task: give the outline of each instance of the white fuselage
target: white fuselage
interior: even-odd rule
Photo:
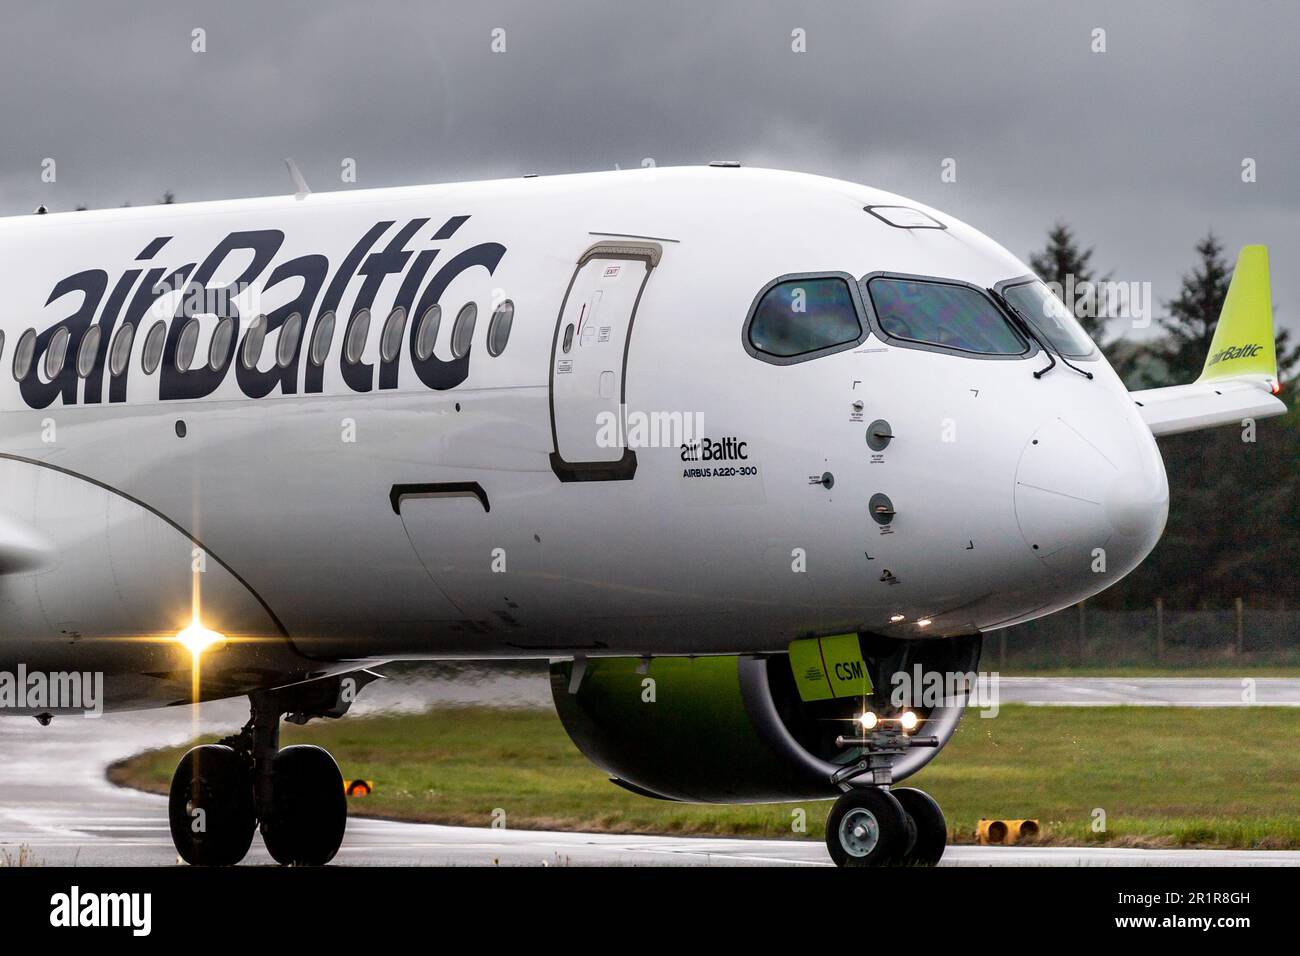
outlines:
[[[205,697],[285,683],[360,659],[736,653],[783,650],[793,637],[860,630],[910,637],[969,634],[1048,614],[1110,586],[1150,552],[1163,526],[1168,493],[1156,444],[1104,357],[1033,377],[1048,357],[979,358],[898,346],[872,330],[857,346],[791,365],[756,360],[741,336],[755,296],[775,278],[799,273],[918,274],[989,287],[1030,270],[976,230],[931,209],[855,184],[771,171],[709,168],[620,172],[0,220],[0,279],[6,292],[0,377],[0,540],[8,534],[13,567],[0,575],[0,665],[105,670],[117,706],[173,702],[187,677],[168,638],[195,615],[233,641],[206,665],[222,678]],[[231,357],[220,371],[203,370],[219,315],[201,312],[192,369],[175,370],[185,322],[184,290],[160,297],[153,311],[131,315],[139,289],[185,267],[210,290],[244,278]],[[62,373],[47,382],[41,340],[25,387],[14,380],[15,351],[26,328],[46,333],[62,323],[72,329]],[[240,369],[240,351],[256,314],[282,321],[297,310],[302,333],[277,368],[278,330],[270,329],[255,369]],[[639,419],[701,430],[720,461],[634,431]],[[946,229],[898,229],[863,210],[870,205],[905,205],[941,220]],[[349,317],[364,306],[374,314],[358,364],[343,357]],[[419,318],[436,301],[443,313],[432,356],[417,361]],[[498,356],[488,350],[490,318],[503,301],[514,305],[509,340]],[[114,376],[108,350],[128,316],[138,322],[128,364]],[[381,356],[381,329],[396,304],[409,314],[395,358]],[[467,357],[453,356],[455,318],[468,302],[478,305]],[[154,373],[142,368],[148,329],[162,316],[168,344]],[[322,364],[311,362],[315,328],[327,310],[338,317]],[[92,323],[102,328],[85,377],[75,368],[80,340]],[[623,430],[613,450],[597,435],[599,413],[613,409]],[[865,440],[873,421],[887,421],[892,440],[877,454]],[[888,525],[874,521],[867,502],[882,493],[894,506]]]

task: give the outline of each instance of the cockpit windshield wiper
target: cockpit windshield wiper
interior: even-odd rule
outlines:
[[[1094,378],[1094,374],[1080,368],[1069,361],[1058,349],[1055,354],[1033,323],[1026,317],[1002,295],[993,288],[987,288],[987,292],[1019,326],[1037,343],[1049,360],[1049,365],[1032,373],[1036,379],[1040,379],[1057,365],[1057,355],[1065,365],[1090,380]]]

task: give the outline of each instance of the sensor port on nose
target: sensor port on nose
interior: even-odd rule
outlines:
[[[883,451],[893,439],[892,429],[888,421],[881,419],[877,419],[868,426],[866,433],[866,444],[874,451]]]
[[[869,501],[869,509],[872,519],[882,526],[890,524],[896,514],[891,500],[884,493],[875,493]]]

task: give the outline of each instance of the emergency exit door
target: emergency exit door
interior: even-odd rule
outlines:
[[[626,370],[631,331],[642,292],[663,251],[659,243],[607,242],[593,245],[579,259],[560,312],[554,336],[550,375],[550,394],[554,450],[551,456],[552,469],[562,481],[625,480],[634,477],[637,456],[626,444]]]

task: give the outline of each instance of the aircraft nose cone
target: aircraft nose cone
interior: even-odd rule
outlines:
[[[1158,538],[1163,529],[1168,511],[1168,490],[1162,468],[1158,482],[1150,472],[1132,471],[1115,476],[1107,489],[1103,501],[1106,515],[1115,533],[1127,539]]]
[[[1168,490],[1163,466],[1152,437],[1126,425],[1121,429],[1088,428],[1057,417],[1038,430],[1024,449],[1016,475],[1015,508],[1022,535],[1035,555],[1050,569],[1098,581],[1112,581],[1131,570],[1149,553],[1159,539],[1167,516]]]

